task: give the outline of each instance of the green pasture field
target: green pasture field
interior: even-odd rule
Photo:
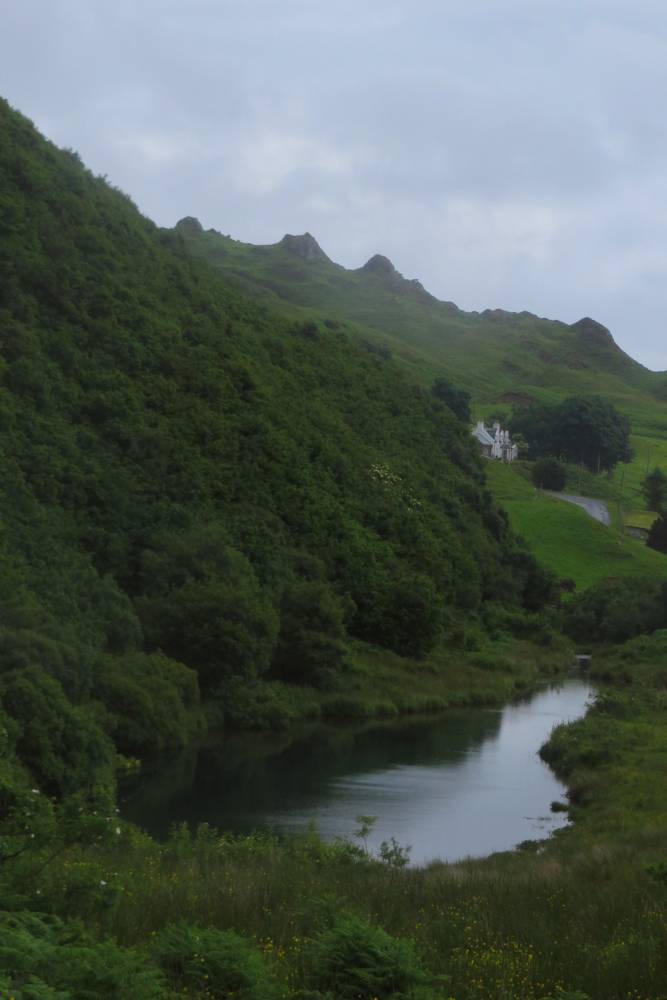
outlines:
[[[593,520],[583,509],[537,491],[526,478],[521,469],[495,462],[488,462],[486,467],[488,483],[496,498],[508,512],[513,529],[525,538],[538,559],[562,578],[574,579],[580,591],[604,578],[624,576],[667,578],[667,557],[647,548],[644,544],[623,534],[616,526],[606,527]],[[610,511],[614,514],[614,505],[610,503]]]

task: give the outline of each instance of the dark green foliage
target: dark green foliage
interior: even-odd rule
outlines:
[[[579,642],[621,642],[644,633],[664,628],[667,624],[667,585],[651,581],[629,580],[608,580],[591,587],[568,603],[564,612],[564,627],[570,636]]]
[[[58,682],[36,666],[20,670],[12,670],[0,678],[0,699],[5,710],[19,726],[16,747],[19,757],[30,769],[40,787],[49,794],[58,796],[80,789],[90,788],[104,777],[110,781],[112,758],[112,748],[89,712],[85,708],[71,706]]]
[[[344,669],[349,634],[416,656],[431,651],[456,615],[474,613],[489,595],[520,603],[535,568],[483,487],[481,463],[467,432],[447,408],[462,409],[466,394],[439,380],[434,393],[449,403],[438,407],[431,395],[411,385],[392,360],[353,345],[341,324],[273,312],[252,302],[186,254],[184,240],[200,233],[196,226],[161,234],[124,196],[85,170],[77,158],[43,141],[26,121],[1,104],[0,323],[2,330],[2,490],[0,496],[3,626],[12,630],[7,670],[18,656],[18,632],[46,672],[78,703],[94,697],[107,703],[107,725],[126,749],[181,742],[187,726],[183,691],[153,660],[133,656],[160,652],[196,671],[204,693],[267,674],[320,684]],[[164,693],[161,718],[146,708]],[[309,561],[318,568],[313,578],[299,566]]]
[[[218,686],[231,676],[256,677],[267,670],[275,643],[278,629],[278,618],[267,595],[263,592],[247,559],[237,551],[228,547],[212,573],[191,573],[182,565],[172,577],[158,573],[147,589],[157,593],[138,599],[137,605],[149,644],[186,663],[197,671],[202,688],[206,691]]]
[[[647,508],[650,511],[662,512],[667,502],[667,475],[660,469],[656,467],[651,473],[647,474],[642,483],[642,492],[644,496]]]
[[[346,650],[344,643],[345,636],[344,611],[341,601],[328,585],[321,581],[297,581],[286,589],[282,599],[280,611],[281,626],[273,667],[276,676],[295,682],[308,682],[325,687],[328,680],[333,680],[343,667]]]
[[[620,757],[622,751],[620,741],[617,737],[617,728],[612,720],[600,713],[596,719],[557,725],[552,732],[547,743],[540,748],[540,756],[562,776],[571,775],[576,769],[597,767],[610,763]]]
[[[517,548],[513,555],[513,562],[517,570],[517,577],[522,580],[523,589],[521,593],[521,602],[524,608],[530,611],[536,612],[548,605],[557,604],[559,599],[559,586],[557,578],[554,573],[532,560],[523,549]]]
[[[0,986],[3,996],[24,1000],[90,1000],[101,997],[117,1000],[167,1000],[168,995],[163,976],[135,949],[122,948],[111,942],[97,942],[75,924],[67,924],[54,917],[36,914],[0,912]]]
[[[619,462],[629,462],[633,454],[629,441],[630,427],[629,420],[608,401],[596,396],[586,397],[571,397],[556,405],[536,404],[514,411],[509,428],[523,435],[529,443],[531,458],[539,458],[549,456],[562,458],[570,462],[581,464],[595,472],[611,469]]]
[[[195,724],[194,712],[199,702],[199,692],[196,673],[182,664],[159,653],[149,655],[134,651],[121,657],[101,656],[97,665],[95,692],[111,715],[110,725],[113,741],[122,753],[143,755],[148,752],[186,745],[193,734]]]
[[[460,420],[466,423],[471,421],[470,401],[471,397],[470,393],[455,386],[443,377],[439,377],[434,383],[432,387],[432,392],[435,397],[447,405]]]
[[[560,462],[553,458],[545,458],[535,463],[532,469],[532,479],[535,485],[540,488],[561,492],[565,487],[567,472],[566,467]]]
[[[662,553],[667,553],[667,517],[663,511],[656,519],[651,526],[646,543],[648,547],[653,549]]]
[[[339,1000],[387,1000],[394,997],[417,997],[419,989],[428,983],[411,941],[394,939],[380,927],[375,927],[354,915],[346,915],[339,918],[333,926],[316,937],[309,947],[305,957],[308,970],[307,977],[308,985]]]
[[[483,483],[482,465],[467,429],[433,395],[414,386],[390,358],[354,345],[339,322],[257,305],[186,251],[186,241],[202,234],[191,222],[174,233],[161,232],[127,198],[82,167],[78,158],[43,141],[27,121],[0,103],[0,676],[4,706],[18,720],[17,752],[33,770],[35,780],[56,795],[108,778],[111,749],[105,730],[125,753],[142,753],[185,742],[196,723],[198,690],[214,696],[225,717],[246,720],[253,703],[262,717],[288,717],[281,697],[272,697],[265,714],[258,685],[262,678],[333,687],[342,681],[351,636],[413,656],[430,653],[442,637],[455,642],[461,623],[488,599],[532,607],[549,598],[527,549],[513,536]]]
[[[363,637],[379,645],[386,646],[406,656],[421,657],[433,647],[442,630],[444,621],[444,608],[432,581],[422,574],[406,574],[397,569],[396,575],[383,580],[381,585],[359,598],[362,602],[363,622]]]
[[[242,1000],[270,1000],[278,993],[260,951],[243,937],[231,930],[223,931],[180,923],[168,926],[154,939],[151,953],[175,988],[181,990],[196,990],[212,1000],[227,1000],[232,997]]]

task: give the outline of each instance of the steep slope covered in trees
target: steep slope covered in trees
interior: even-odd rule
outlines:
[[[60,151],[37,134],[31,124],[4,104],[0,105],[0,451],[3,473],[0,494],[0,702],[8,717],[6,754],[18,754],[41,787],[57,795],[90,782],[92,769],[110,760],[112,742],[128,753],[187,740],[200,691],[224,705],[228,691],[262,677],[331,686],[344,677],[350,637],[418,658],[440,642],[457,643],[485,600],[536,608],[549,593],[549,582],[511,532],[485,487],[482,466],[466,429],[443,404],[410,383],[399,368],[356,345],[334,324],[299,321],[254,303],[185,251],[181,237],[159,231],[125,196],[85,170],[75,153]]]

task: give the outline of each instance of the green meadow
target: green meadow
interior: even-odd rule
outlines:
[[[607,527],[597,522],[582,509],[537,490],[526,477],[520,462],[517,468],[498,462],[488,461],[486,471],[488,483],[494,495],[508,513],[512,528],[525,539],[540,561],[550,568],[562,579],[573,579],[579,591],[607,577],[667,578],[667,558],[624,533],[622,523]],[[587,495],[598,496],[607,502],[613,519],[617,505],[598,491]],[[590,490],[592,478],[606,482],[606,477],[594,477],[588,474],[585,487]]]

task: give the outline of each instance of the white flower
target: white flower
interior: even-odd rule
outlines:
[[[116,835],[120,835],[121,833],[121,829],[120,827],[116,827],[115,830]]]
[[[39,790],[35,788],[34,788],[30,790],[32,791],[32,793],[37,795],[40,794]]]
[[[104,886],[103,887],[107,885],[107,881],[104,880],[100,880],[100,886]]]

